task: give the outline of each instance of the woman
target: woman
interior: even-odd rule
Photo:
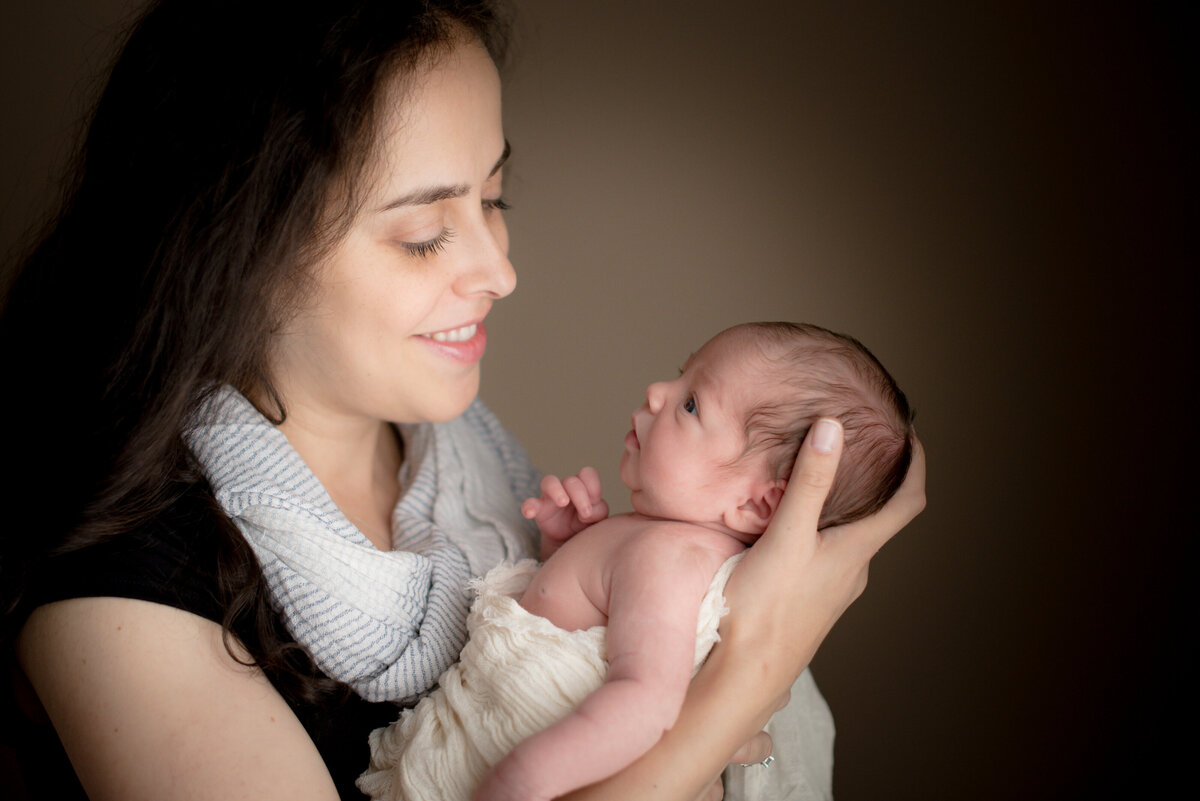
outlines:
[[[452,445],[499,464],[511,485],[476,480],[473,458],[453,478],[500,506],[534,480],[522,454],[475,399],[488,309],[514,289],[500,190],[506,156],[495,66],[503,51],[502,26],[489,5],[475,2],[343,2],[299,10],[291,3],[164,2],[150,9],[133,31],[98,105],[61,213],[21,269],[6,298],[0,341],[11,388],[2,401],[11,427],[9,505],[24,510],[4,531],[5,640],[15,642],[20,699],[49,722],[90,798],[354,798],[353,780],[366,764],[366,732],[393,719],[394,706],[363,699],[405,697],[425,689],[461,643],[462,578],[533,545],[478,513],[479,530],[401,525],[415,485],[447,478],[439,431],[461,432]],[[922,462],[894,502],[863,524],[818,534],[815,522],[840,449],[840,428],[830,422],[807,442],[777,522],[731,579],[723,642],[697,677],[678,723],[642,761],[579,797],[689,799],[720,791],[714,781],[726,761],[760,761],[771,747],[759,731],[841,612],[863,590],[867,560],[923,505]],[[348,543],[354,575],[423,576],[401,611],[375,628],[375,600],[343,597],[375,588],[368,581],[337,582],[320,549]],[[296,523],[315,522],[310,567],[297,570],[286,532]],[[338,639],[350,618],[361,636]]]

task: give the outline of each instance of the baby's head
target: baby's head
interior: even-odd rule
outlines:
[[[823,527],[854,521],[879,509],[901,484],[911,460],[911,413],[907,401],[887,371],[858,341],[813,325],[786,323],[748,323],[720,332],[687,361],[678,379],[649,386],[646,404],[636,411],[621,463],[621,479],[631,490],[635,510],[646,515],[715,525],[752,538],[762,532],[775,512],[801,441],[818,417],[836,417],[845,429],[845,443],[838,472],[819,524]]]
[[[912,453],[912,412],[904,394],[882,364],[856,339],[813,325],[789,323],[750,323],[730,329],[717,336],[739,336],[748,347],[757,346],[773,385],[748,414],[745,426],[748,454],[760,451],[767,455],[769,468],[774,477],[788,478],[797,452],[811,425],[821,417],[835,417],[844,425],[844,447],[838,472],[821,516],[820,527],[849,523],[877,511],[893,495],[907,473]]]

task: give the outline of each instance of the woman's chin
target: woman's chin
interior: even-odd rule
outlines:
[[[462,415],[471,405],[479,394],[479,372],[475,369],[472,376],[472,380],[468,379],[460,389],[450,394],[442,404],[436,409],[432,410],[428,421],[438,423],[453,420]]]

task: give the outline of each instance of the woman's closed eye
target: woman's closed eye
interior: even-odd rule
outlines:
[[[500,211],[510,210],[512,206],[501,197],[493,199],[483,199],[482,204],[484,208],[485,212]]]
[[[445,227],[438,235],[431,239],[421,242],[402,242],[401,246],[411,255],[418,258],[427,258],[443,251],[447,244],[453,239],[454,231]]]

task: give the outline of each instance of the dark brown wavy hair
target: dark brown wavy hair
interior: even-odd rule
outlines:
[[[23,620],[16,612],[32,571],[57,557],[121,536],[163,514],[183,493],[204,483],[181,435],[209,393],[227,383],[260,400],[263,412],[278,423],[286,413],[264,367],[273,334],[307,296],[314,261],[343,235],[357,210],[354,186],[370,162],[385,88],[404,85],[404,76],[464,34],[479,39],[499,64],[504,58],[508,25],[496,3],[465,0],[163,0],[153,3],[130,28],[70,169],[59,210],[9,276],[0,326],[0,362],[6,375],[0,417],[6,424],[3,491],[12,510],[0,538],[0,579],[7,644]],[[313,703],[345,689],[320,677],[306,652],[287,642],[271,609],[264,578],[245,540],[212,500],[212,517],[221,537],[217,570],[227,635],[234,632],[288,699]]]

